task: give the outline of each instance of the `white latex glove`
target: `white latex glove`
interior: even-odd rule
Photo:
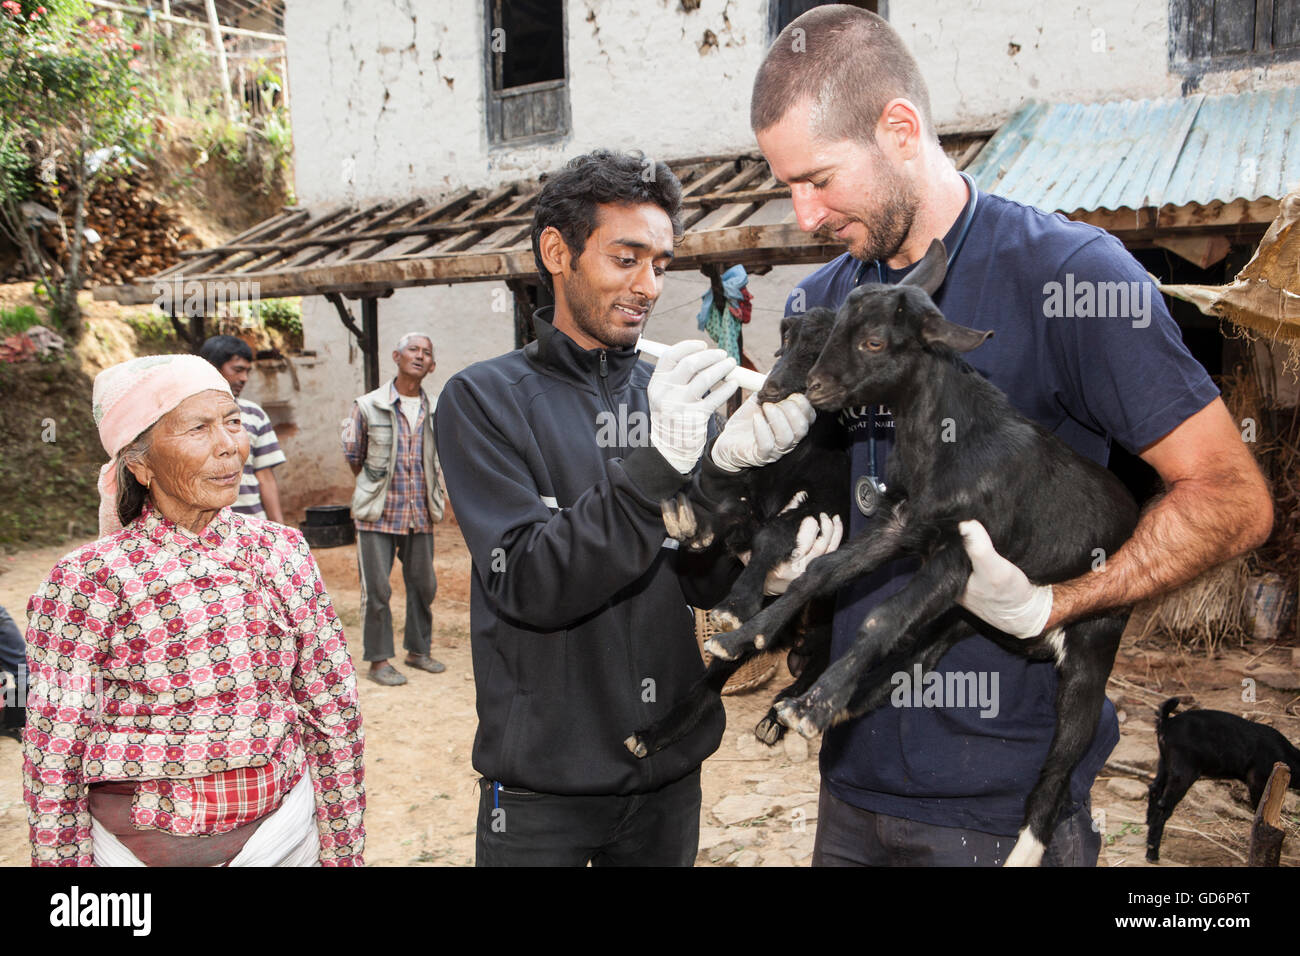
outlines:
[[[769,571],[764,582],[764,594],[769,595],[783,595],[791,583],[802,574],[813,560],[838,548],[843,537],[843,526],[839,516],[829,517],[823,513],[816,518],[810,515],[804,518],[797,533],[795,547],[788,558]]]
[[[1018,567],[997,553],[984,526],[979,521],[970,520],[959,523],[965,551],[972,564],[972,572],[958,603],[981,619],[1002,631],[1020,638],[1032,638],[1041,634],[1051,614],[1053,601],[1051,585],[1034,585]]]
[[[686,340],[668,348],[659,359],[647,388],[650,410],[650,442],[676,470],[688,475],[700,459],[706,442],[709,417],[739,388],[735,382],[719,383],[737,364],[721,349],[709,349],[704,341]]]
[[[731,417],[712,448],[712,458],[715,465],[728,472],[737,472],[743,467],[756,467],[773,463],[794,448],[807,433],[816,416],[816,411],[802,393],[795,393],[777,403],[758,404],[756,396],[751,396]]]

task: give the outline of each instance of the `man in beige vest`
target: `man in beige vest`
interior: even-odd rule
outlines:
[[[442,520],[444,499],[434,441],[433,424],[436,403],[425,394],[420,383],[436,367],[431,339],[422,333],[407,333],[391,355],[398,368],[396,377],[357,399],[342,431],[345,455],[357,481],[350,509],[357,529],[357,547],[362,597],[363,658],[370,663],[368,678],[384,686],[404,685],[407,678],[389,663],[394,654],[389,579],[395,554],[401,561],[407,601],[404,641],[406,665],[435,674],[444,671],[444,665],[429,655],[432,632],[431,606],[437,590],[433,563],[433,524]]]

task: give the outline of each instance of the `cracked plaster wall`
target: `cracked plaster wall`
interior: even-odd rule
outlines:
[[[766,4],[752,0],[705,0],[691,13],[681,12],[678,0],[568,0],[567,13],[570,133],[559,142],[522,147],[489,147],[483,110],[485,90],[483,5],[475,0],[288,0],[285,17],[293,88],[292,115],[297,155],[297,194],[305,204],[402,198],[464,185],[485,186],[538,175],[569,156],[606,144],[671,157],[752,147],[747,120],[750,85],[766,43]],[[707,29],[714,42],[700,49]]]
[[[935,123],[941,130],[995,128],[1028,100],[1089,102],[1135,98],[1178,97],[1182,92],[1183,76],[1168,69],[1168,0],[1101,0],[1092,3],[1016,2],[1009,0],[889,0],[889,19],[916,57],[929,86]],[[1237,92],[1252,88],[1268,88],[1300,82],[1300,64],[1293,62],[1272,67],[1212,73],[1200,78],[1197,90],[1208,93]]]

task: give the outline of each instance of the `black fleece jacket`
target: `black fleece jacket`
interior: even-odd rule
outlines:
[[[549,307],[533,316],[538,339],[525,348],[469,367],[449,380],[438,399],[435,432],[449,497],[472,556],[471,628],[479,723],[472,761],[477,772],[506,786],[559,794],[629,794],[653,791],[694,771],[720,743],[725,721],[720,705],[689,737],[657,754],[638,760],[623,745],[624,737],[661,717],[703,672],[690,606],[710,607],[723,597],[741,566],[718,550],[695,556],[667,543],[659,503],[689,483],[649,443],[649,410],[646,388],[653,369],[631,350],[585,350],[550,324]]]

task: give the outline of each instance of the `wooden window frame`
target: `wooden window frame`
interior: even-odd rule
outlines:
[[[490,148],[510,148],[556,142],[568,136],[572,128],[568,83],[569,79],[567,30],[568,20],[567,3],[561,3],[561,29],[563,36],[563,61],[564,75],[562,79],[546,81],[503,90],[496,89],[496,61],[491,47],[492,41],[494,0],[483,0],[484,70],[484,110],[487,120],[488,143]],[[503,101],[513,98],[533,95],[546,90],[560,91],[560,123],[558,129],[517,137],[506,138],[503,129]]]
[[[1168,45],[1170,71],[1186,75],[1247,69],[1300,59],[1300,45],[1261,52],[1226,54],[1217,55],[1210,53],[1196,57],[1190,56],[1194,26],[1191,5],[1195,0],[1169,0],[1169,36]],[[1256,0],[1255,45],[1259,45],[1271,34],[1275,0]]]

